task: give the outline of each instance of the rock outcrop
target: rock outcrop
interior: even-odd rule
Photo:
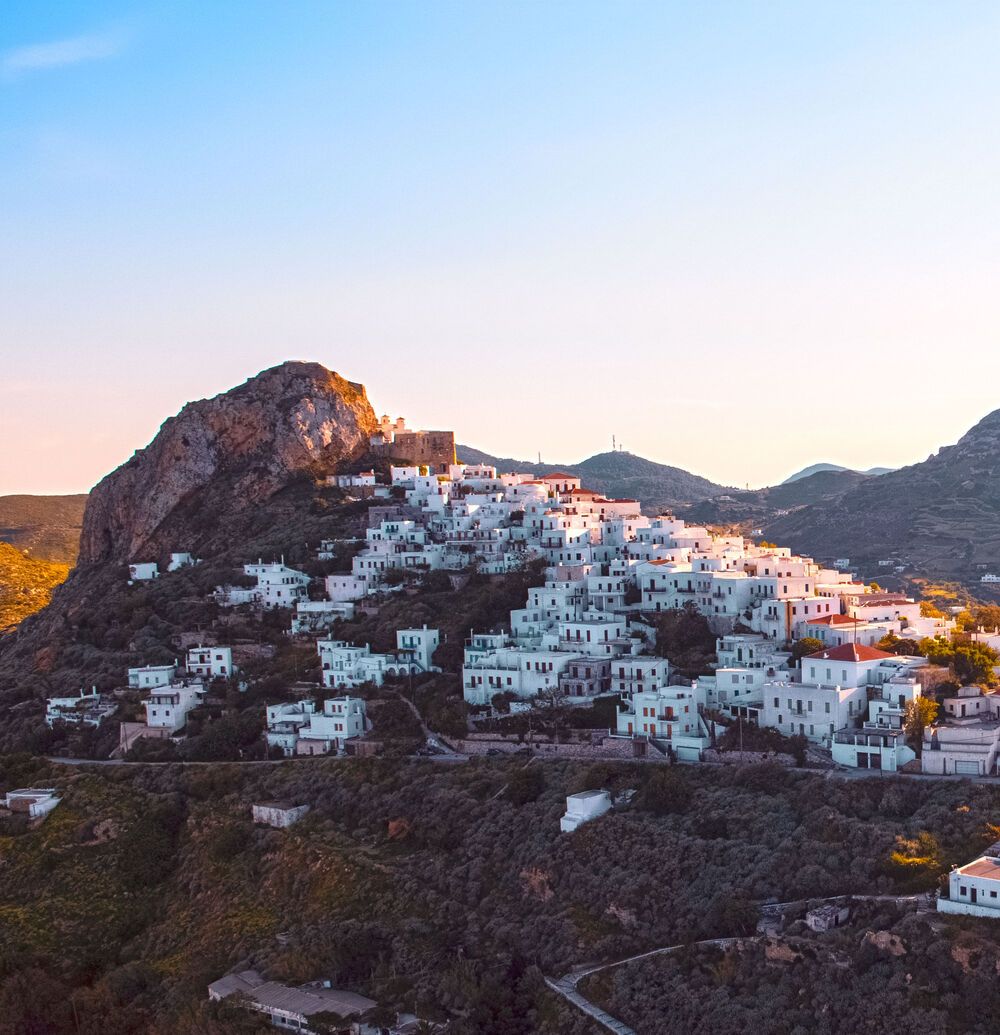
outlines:
[[[102,480],[90,494],[83,521],[78,565],[153,559],[165,550],[197,548],[199,527],[210,528],[217,507],[231,511],[255,507],[300,476],[326,473],[364,453],[378,422],[363,388],[316,363],[288,362],[264,371],[233,390],[212,398],[191,403],[165,422],[152,443]]]

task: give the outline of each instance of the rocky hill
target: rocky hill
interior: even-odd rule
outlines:
[[[981,571],[975,566],[982,564],[1000,572],[1000,409],[986,416],[953,446],[944,447],[925,461],[875,478],[866,478],[843,493],[769,521],[764,528],[769,538],[819,557],[850,556],[853,561],[897,557],[909,567],[931,577],[977,580]]]
[[[638,500],[646,513],[654,514],[659,511],[711,497],[725,491],[725,487],[679,468],[657,463],[627,452],[620,451],[597,454],[577,464],[551,464],[496,457],[469,446],[459,445],[456,451],[461,462],[490,464],[503,471],[522,471],[541,475],[562,471],[578,476],[583,480],[584,486],[616,498],[630,498]]]
[[[364,453],[377,422],[363,386],[348,381],[317,363],[285,362],[214,398],[191,403],[164,423],[153,442],[100,482],[91,493],[84,516],[79,559],[80,565],[150,559],[168,549],[201,549],[217,530],[219,515],[253,508],[287,486],[293,478],[325,472]]]
[[[72,565],[76,559],[84,510],[87,499],[87,494],[52,496],[22,495],[0,496],[0,542],[9,543],[20,551],[42,561]]]
[[[164,424],[153,442],[105,479],[92,492],[85,511],[79,563],[54,593],[51,605],[25,619],[15,632],[0,636],[0,745],[22,743],[25,731],[37,727],[38,700],[48,694],[94,684],[104,689],[120,684],[127,666],[176,657],[175,635],[181,630],[210,628],[218,610],[208,597],[215,585],[233,578],[247,558],[285,556],[291,561],[306,563],[314,556],[307,545],[330,535],[355,535],[364,529],[365,515],[345,503],[342,491],[325,485],[323,475],[364,455],[375,418],[364,389],[317,364],[288,363],[264,372],[223,396],[190,404]],[[189,550],[206,559],[204,564],[159,580],[155,590],[127,586],[127,562],[137,559],[165,561],[170,550]],[[9,709],[19,702],[26,706],[11,716]]]

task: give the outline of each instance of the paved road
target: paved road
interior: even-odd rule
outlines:
[[[645,952],[609,963],[584,966],[573,970],[558,979],[545,978],[547,985],[604,1027],[618,1035],[638,1035],[634,1030],[584,997],[577,989],[578,982],[588,975],[653,956],[674,952],[686,946],[678,944]],[[725,947],[741,942],[757,940],[756,938],[719,938],[692,943],[697,946],[714,945]]]
[[[638,1035],[635,1031],[585,998],[576,990],[575,983],[564,978],[556,980],[546,977],[545,981],[548,986],[606,1029],[619,1035]]]

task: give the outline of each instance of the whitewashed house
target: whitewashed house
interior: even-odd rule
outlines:
[[[159,578],[158,564],[155,562],[137,562],[129,565],[129,578],[131,582],[142,581],[149,581]]]
[[[189,552],[174,552],[170,554],[170,559],[167,569],[168,572],[175,572],[185,567],[194,566],[201,562]]]
[[[89,692],[82,688],[77,695],[47,698],[45,721],[50,728],[58,722],[78,726],[97,726],[116,712],[117,704],[113,701],[107,700],[98,692],[95,686]]]
[[[244,573],[257,577],[257,599],[265,608],[282,607],[294,607],[297,602],[308,598],[308,586],[311,580],[307,574],[287,566],[283,561],[266,563],[259,561],[255,564],[244,565]]]
[[[295,755],[320,755],[345,752],[347,741],[363,737],[368,727],[365,701],[361,698],[343,696],[325,700],[321,711],[314,711],[309,717],[309,721],[299,731],[294,751]]]
[[[227,646],[198,646],[188,649],[186,657],[186,671],[191,675],[209,680],[217,678],[228,678],[237,672],[232,661],[232,648]]]
[[[938,897],[937,908],[939,912],[1000,919],[1000,859],[986,855],[951,870],[948,880],[948,893]]]
[[[128,686],[132,689],[146,690],[161,686],[168,685],[174,679],[177,667],[175,663],[166,665],[154,665],[132,668],[128,669]]]
[[[201,703],[205,693],[204,686],[200,683],[186,683],[173,684],[153,690],[144,703],[146,714],[146,726],[151,730],[167,731],[174,734],[186,726],[188,714]]]
[[[700,712],[705,703],[703,688],[696,684],[692,686],[666,686],[634,693],[625,710],[617,713],[617,734],[661,742],[664,747],[682,761],[699,761],[701,754],[710,744],[709,732]]]

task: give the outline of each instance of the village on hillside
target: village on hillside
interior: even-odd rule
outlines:
[[[635,500],[605,498],[564,472],[539,477],[455,462],[453,433],[412,431],[385,416],[371,444],[375,453],[413,457],[406,465],[388,464],[386,478],[371,470],[329,475],[328,482],[369,504],[365,540],[351,543],[351,571],[326,575],[322,599],[310,599],[310,576],[278,559],[246,560],[241,584],[216,588],[218,606],[262,612],[290,608],[289,636],[316,643],[323,682],[266,705],[266,740],[270,754],[286,757],[375,751],[361,689],[435,673],[439,630],[400,627],[392,653],[336,638],[338,624],[402,590],[412,576],[436,571],[458,586],[471,569],[494,578],[537,564],[545,576],[501,628],[469,629],[460,676],[470,721],[467,736],[447,740],[430,732],[428,753],[534,753],[541,757],[577,756],[677,762],[725,762],[766,754],[789,763],[948,776],[995,776],[1000,745],[1000,695],[989,691],[1000,633],[960,631],[954,618],[909,598],[856,580],[844,559],[826,566],[773,544],[690,525],[669,515],[644,516]],[[175,663],[131,668],[126,686],[143,692],[144,721],[121,722],[118,754],[124,755],[142,739],[183,738],[188,715],[202,703],[213,680],[240,680],[231,645],[190,643]],[[610,698],[616,702],[611,721],[570,741],[477,729],[477,721],[561,707],[586,707]],[[714,663],[694,674],[663,648],[662,618],[699,621],[714,638]],[[114,716],[115,700],[95,688],[48,700],[47,723],[99,725]],[[161,577],[155,561],[135,561],[128,574],[137,585]],[[166,574],[199,563],[190,553],[173,553]],[[315,545],[317,558],[328,558],[346,544],[330,540]]]

